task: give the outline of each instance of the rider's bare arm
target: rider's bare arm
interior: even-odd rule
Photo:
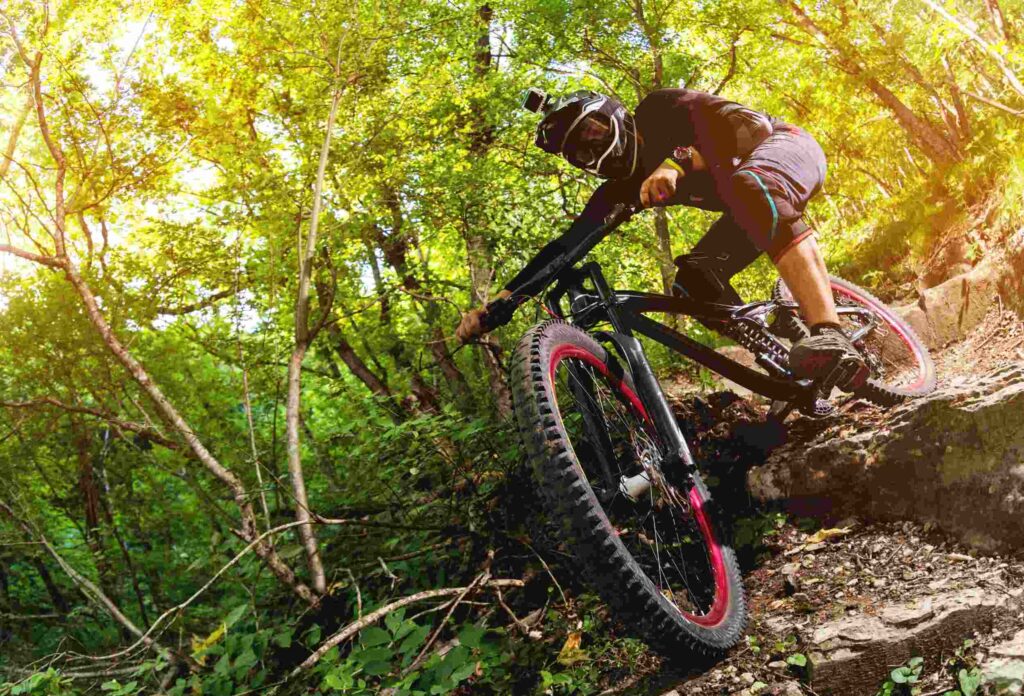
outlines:
[[[582,245],[604,222],[617,204],[637,200],[639,185],[638,178],[622,181],[607,181],[596,190],[581,213],[563,234],[545,245],[531,261],[509,281],[495,299],[505,299],[513,296],[518,303],[538,294],[551,283],[555,276],[565,265],[579,259],[568,259],[567,255],[571,252],[581,257],[588,253],[592,245]],[[466,312],[455,334],[463,343],[484,334],[480,320],[487,311],[484,306]],[[593,244],[601,240],[594,239]]]

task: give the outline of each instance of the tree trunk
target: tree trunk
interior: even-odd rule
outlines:
[[[330,303],[321,307],[321,318],[314,327],[310,327],[310,284],[317,247],[323,188],[325,178],[331,138],[341,98],[340,71],[341,41],[334,67],[333,94],[325,131],[320,150],[318,168],[314,188],[309,230],[303,246],[300,236],[299,255],[298,284],[295,309],[294,346],[288,367],[288,389],[286,401],[286,432],[288,465],[295,503],[295,519],[303,524],[298,527],[298,533],[305,552],[314,590],[322,595],[326,590],[326,580],[315,533],[312,526],[301,456],[300,426],[301,392],[301,369],[305,354],[330,312]]]
[[[486,237],[479,231],[483,226],[477,214],[479,203],[471,202],[462,221],[468,261],[473,304],[483,306],[488,302],[493,272],[492,257]],[[484,365],[497,411],[502,418],[507,419],[512,415],[511,396],[505,377],[505,372],[496,355],[486,346],[481,346],[478,354]],[[474,74],[481,79],[494,69],[490,45],[490,37],[493,9],[485,3],[477,9],[477,27],[476,52],[474,56]],[[486,122],[482,116],[482,111],[477,111],[478,117],[471,134],[470,151],[475,161],[482,162],[486,156],[494,139],[494,129],[492,124]]]
[[[393,395],[387,385],[379,378],[373,372],[357,354],[335,323],[328,326],[328,334],[332,341],[332,347],[342,361],[353,375],[363,383],[374,395],[391,399]]]
[[[804,31],[830,50],[836,57],[842,70],[860,79],[876,98],[894,114],[898,122],[912,142],[935,164],[942,167],[948,166],[959,159],[957,152],[928,121],[915,113],[863,66],[863,62],[854,47],[837,40],[811,19],[809,15],[792,0],[778,0],[795,15],[799,24]]]
[[[993,24],[999,37],[1008,44],[1012,45],[1016,43],[1016,38],[1010,27],[1006,21],[997,0],[985,0],[985,4]]]
[[[54,608],[59,614],[66,615],[70,610],[70,605],[60,590],[42,559],[34,556],[31,561],[49,595]]]
[[[106,595],[116,603],[120,602],[118,590],[117,574],[113,571],[106,550],[106,546],[100,520],[101,495],[97,481],[91,453],[91,441],[88,431],[77,417],[71,416],[71,427],[78,465],[78,488],[81,498],[83,510],[85,541],[91,552],[97,573],[99,584]]]
[[[425,288],[409,266],[408,251],[415,240],[404,232],[405,222],[398,193],[395,189],[389,187],[384,190],[385,202],[391,212],[392,220],[392,228],[390,234],[384,234],[383,230],[377,229],[379,244],[386,260],[401,280],[402,286],[413,297],[424,304],[424,320],[430,328],[428,347],[455,399],[463,405],[471,401],[472,395],[464,376],[455,364],[447,348],[443,331],[438,324],[441,315],[436,306],[437,300],[425,295]],[[421,380],[418,386],[425,386]],[[395,340],[401,342],[396,335]]]
[[[81,299],[89,319],[110,351],[153,402],[162,421],[184,440],[192,454],[207,470],[230,491],[240,513],[241,525],[240,536],[248,542],[257,537],[255,518],[249,496],[241,480],[213,456],[170,401],[166,397],[144,368],[125,347],[106,320],[89,285],[82,277],[76,264],[68,254],[65,247],[66,231],[66,215],[64,191],[67,163],[62,149],[51,135],[46,117],[37,62],[30,79],[32,84],[37,118],[43,140],[55,163],[53,221],[56,229],[51,232],[56,252],[53,257],[41,257],[39,262],[60,269]],[[275,576],[305,601],[311,604],[317,603],[318,598],[307,586],[296,579],[294,573],[277,555],[271,546],[261,541],[254,550],[266,563]]]
[[[872,76],[864,76],[864,82],[880,101],[891,110],[902,127],[923,153],[933,162],[941,166],[948,165],[961,158],[948,141],[939,134],[931,125],[918,116],[884,85]]]
[[[667,213],[664,208],[655,208],[655,227],[658,243],[658,258],[660,271],[663,283],[663,290],[666,295],[671,295],[675,274],[675,268],[672,254],[670,233],[668,224]]]
[[[970,141],[973,135],[969,116],[962,98],[961,91],[956,81],[955,75],[950,64],[945,56],[941,56],[941,60],[947,76],[947,83],[952,101],[957,115],[957,127],[964,141]]]

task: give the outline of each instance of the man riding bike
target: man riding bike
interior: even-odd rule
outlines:
[[[617,204],[639,201],[645,206],[686,205],[723,213],[689,254],[675,259],[679,269],[673,291],[707,301],[743,304],[729,280],[767,252],[792,293],[811,332],[809,336],[799,336],[790,353],[790,367],[799,378],[818,378],[840,367],[847,378],[836,386],[851,392],[869,377],[866,363],[840,327],[826,268],[811,229],[801,217],[808,200],[822,188],[826,170],[825,155],[816,141],[803,130],[712,94],[680,88],[653,91],[638,104],[634,118],[616,99],[590,91],[577,91],[553,101],[538,91],[530,90],[535,109],[545,114],[537,128],[536,145],[587,172],[609,180],[596,190],[579,216],[562,236],[548,244],[496,296],[517,306],[545,288],[559,270],[562,254],[599,227]],[[455,334],[464,343],[483,334],[484,307],[466,312]]]

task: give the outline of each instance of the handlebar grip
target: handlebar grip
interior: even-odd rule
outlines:
[[[499,299],[491,302],[487,305],[485,313],[481,318],[481,326],[484,332],[489,332],[508,323],[515,311],[517,305],[507,299]]]

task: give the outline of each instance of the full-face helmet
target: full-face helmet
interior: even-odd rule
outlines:
[[[637,135],[633,117],[620,102],[610,97],[588,90],[576,91],[555,100],[536,89],[530,89],[523,106],[532,111],[545,114],[537,128],[536,144],[547,152],[560,155],[573,165],[595,175],[611,179],[629,178],[636,170],[638,161]]]

